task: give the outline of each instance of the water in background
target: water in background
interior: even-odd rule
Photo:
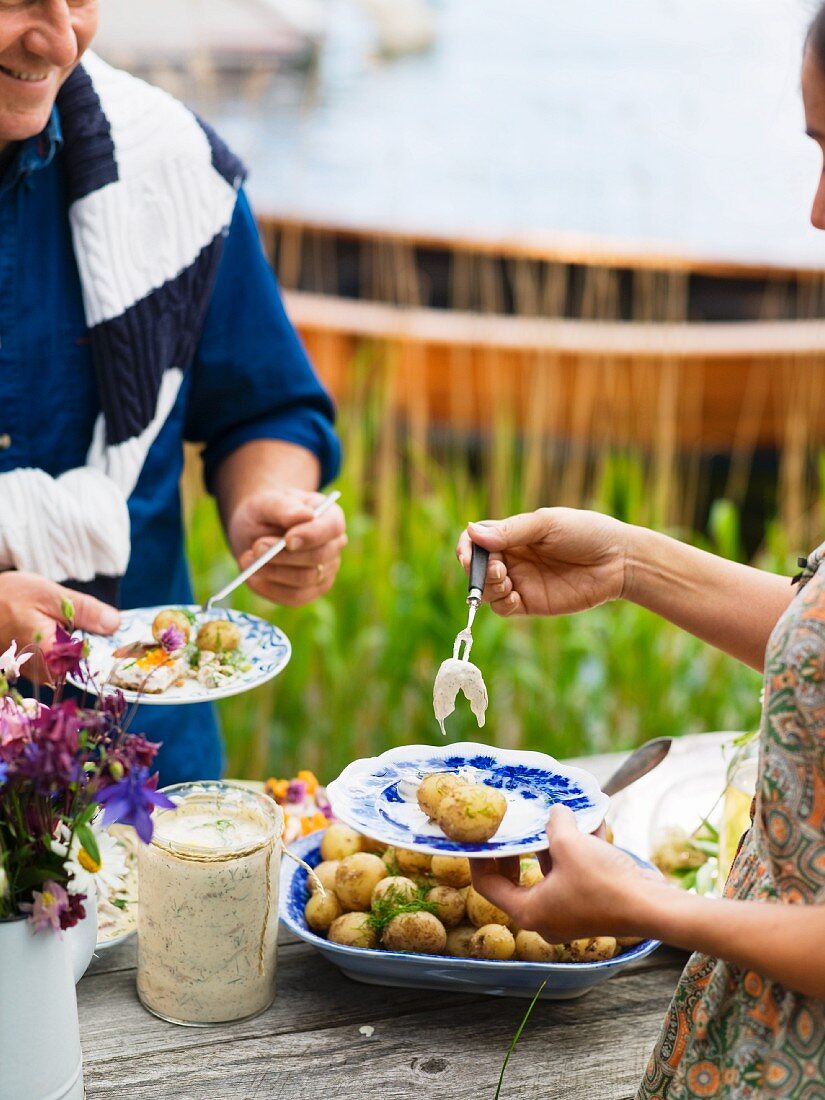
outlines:
[[[818,150],[804,135],[798,76],[803,29],[815,5],[811,0],[534,0],[439,0],[439,40],[433,52],[383,63],[374,57],[372,27],[354,0],[328,0],[329,34],[317,74],[285,76],[240,90],[198,82],[196,103],[251,166],[250,192],[259,209],[313,219],[461,235],[536,238],[578,234],[716,256],[821,264],[825,244],[807,224],[809,203],[820,167]]]

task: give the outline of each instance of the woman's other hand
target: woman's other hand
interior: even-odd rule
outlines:
[[[499,615],[558,615],[581,611],[626,595],[628,580],[628,540],[631,527],[615,519],[595,512],[563,508],[543,508],[534,512],[516,515],[502,520],[469,525],[460,538],[456,553],[465,570],[469,571],[472,542],[491,551],[484,596]]]
[[[545,877],[533,887],[515,886],[508,867],[499,868],[496,860],[471,860],[474,888],[511,917],[519,928],[537,932],[549,943],[566,943],[576,939],[601,935],[624,936],[647,935],[646,916],[652,900],[671,890],[659,874],[641,867],[627,854],[595,835],[584,835],[578,829],[574,815],[566,806],[553,806],[547,827],[551,850],[538,853]]]

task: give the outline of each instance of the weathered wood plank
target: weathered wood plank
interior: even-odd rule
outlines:
[[[327,1026],[314,1026],[291,998],[279,998],[258,1026],[271,1031],[241,1038],[230,1028],[189,1031],[162,1025],[168,1033],[191,1046],[157,1050],[157,1043],[137,1050],[134,1022],[121,1016],[114,1024],[119,1043],[86,1045],[88,1100],[130,1097],[194,1100],[265,1097],[293,1100],[352,1097],[356,1091],[386,1100],[411,1096],[440,1098],[446,1093],[456,1100],[492,1096],[505,1052],[526,1007],[523,1001],[490,998],[472,999],[434,993],[425,998],[394,990],[395,1007],[406,1012],[388,1018],[382,990],[363,988],[340,977],[325,990]],[[619,1100],[632,1094],[654,1040],[677,975],[667,970],[616,979],[577,1002],[541,1002],[537,1007],[508,1070],[506,1096]],[[376,1028],[370,1039],[358,1033],[364,1023]],[[308,1000],[318,1000],[318,986]],[[122,981],[122,974],[105,980]]]

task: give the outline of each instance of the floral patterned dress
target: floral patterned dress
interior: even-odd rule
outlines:
[[[761,724],[759,774],[750,830],[744,835],[725,888],[725,897],[788,904],[816,904],[825,901],[825,566],[817,569],[825,554],[825,543],[807,559],[800,592],[777,623],[766,651],[764,704]],[[681,978],[637,1095],[637,1100],[691,1100],[695,1098],[817,1100],[825,1099],[825,1002],[796,993],[754,972],[699,953],[692,955]]]

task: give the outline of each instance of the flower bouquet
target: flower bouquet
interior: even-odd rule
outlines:
[[[63,695],[67,674],[84,677],[85,643],[59,626],[51,649],[17,653],[15,643],[0,657],[0,922],[26,915],[36,931],[51,929],[59,934],[85,917],[85,902],[94,899],[94,887],[115,888],[124,870],[122,849],[105,831],[105,826],[116,821],[132,825],[143,842],[150,842],[152,834],[151,812],[154,806],[171,807],[172,803],[156,790],[157,774],[152,774],[152,762],[160,746],[126,730],[126,705],[120,692],[96,697],[94,707]],[[43,663],[53,691],[49,706],[34,698],[23,698],[16,687],[23,665],[34,655]],[[68,603],[63,612],[71,629],[72,609]]]

